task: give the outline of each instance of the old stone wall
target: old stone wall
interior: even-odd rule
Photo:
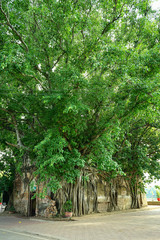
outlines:
[[[73,204],[73,211],[74,215],[89,214],[95,212],[103,212],[117,210],[126,210],[131,208],[132,198],[130,193],[127,187],[126,183],[122,177],[113,180],[109,182],[105,181],[100,177],[92,178],[92,181],[84,182],[80,186],[80,183],[75,184],[65,184],[63,188],[59,191],[57,195],[52,195],[52,199],[50,190],[44,198],[40,198],[39,195],[43,190],[43,184],[36,187],[36,199],[32,200],[33,193],[31,192],[29,184],[24,176],[17,176],[16,180],[14,185],[13,198],[14,207],[16,211],[28,216],[33,214],[45,217],[51,217],[55,216],[58,212],[62,215],[62,208],[64,203],[67,199],[71,199]],[[141,194],[137,197],[139,198],[140,206],[146,206],[147,202],[145,194]],[[56,203],[58,203],[59,208],[56,207]],[[94,179],[94,184],[92,183]]]
[[[103,181],[99,181],[97,185],[97,194],[98,198],[97,199],[98,203],[97,210],[99,212],[104,212],[109,210],[110,208],[110,187],[108,183],[102,180]]]
[[[29,199],[28,184],[29,183],[25,183],[25,180],[23,176],[17,175],[16,179],[14,183],[13,196],[13,205],[17,213],[22,213],[27,216],[28,212]]]

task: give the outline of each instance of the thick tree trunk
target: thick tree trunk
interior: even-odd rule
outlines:
[[[75,183],[70,183],[66,184],[59,190],[57,192],[54,196],[55,199],[58,204],[58,210],[60,214],[63,214],[63,207],[64,203],[68,200],[71,200],[73,205],[73,215],[78,216],[92,212],[97,212],[97,208],[98,204],[97,199],[97,182],[94,175],[90,177],[88,181],[84,181],[83,174],[78,178],[76,179]]]
[[[58,212],[63,215],[63,207],[64,203],[68,200],[72,200],[73,207],[72,211],[74,216],[80,216],[86,214],[88,214],[94,212],[98,212],[98,184],[102,185],[104,180],[105,181],[101,176],[96,173],[92,172],[90,175],[88,180],[85,180],[83,172],[80,177],[76,179],[75,183],[70,183],[66,184],[66,182],[61,189],[57,191],[57,193],[53,196],[57,203],[58,208]],[[106,195],[110,201],[108,207],[107,211],[117,210],[118,208],[117,203],[118,205],[118,189],[119,179],[112,179],[108,184],[108,189]],[[105,194],[105,189],[104,191],[104,196]]]
[[[140,208],[140,204],[141,206],[140,201],[138,194],[138,185],[136,182],[133,187],[131,183],[130,188],[130,190],[132,199],[131,208],[133,209]]]

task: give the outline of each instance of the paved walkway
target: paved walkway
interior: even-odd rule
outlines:
[[[153,208],[149,207],[144,209],[136,211],[116,212],[112,213],[100,214],[95,214],[81,217],[73,219],[76,221],[46,221],[23,218],[20,218],[13,215],[11,216],[0,215],[0,240],[34,240],[38,239],[45,240],[51,239],[49,240],[160,240],[160,207]]]

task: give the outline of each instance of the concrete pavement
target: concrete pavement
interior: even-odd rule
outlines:
[[[38,239],[45,240],[49,239],[52,240],[102,240],[111,240],[160,240],[160,207],[156,207],[149,210],[146,209],[135,211],[118,212],[102,214],[96,214],[80,217],[72,218],[76,221],[46,221],[33,219],[21,218],[14,216],[6,216],[0,215],[0,240],[34,240]]]
[[[7,240],[23,240],[21,239],[26,240],[48,240],[46,239],[50,240],[48,239],[52,240],[50,239],[54,240],[58,240],[59,239],[53,238],[46,238],[46,236],[38,236],[37,234],[37,236],[33,234],[26,233],[22,233],[6,230],[1,230],[0,228],[0,239]]]

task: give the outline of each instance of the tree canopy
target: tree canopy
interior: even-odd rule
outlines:
[[[1,152],[9,151],[14,158],[17,169],[21,169],[25,166],[30,166],[35,175],[39,177],[40,181],[46,181],[54,192],[58,189],[62,180],[73,182],[75,177],[79,176],[82,169],[92,168],[109,173],[111,177],[124,174],[128,176],[143,177],[145,171],[158,178],[160,174],[159,165],[159,123],[160,117],[159,112],[160,100],[159,94],[160,78],[160,46],[159,42],[160,36],[159,14],[151,9],[149,1],[107,0],[25,0],[16,0],[10,1],[0,0],[0,127],[1,131],[0,142]]]

